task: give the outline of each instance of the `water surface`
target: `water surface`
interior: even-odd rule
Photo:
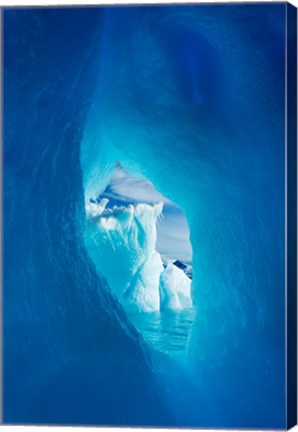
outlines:
[[[136,328],[143,336],[148,345],[157,350],[175,357],[180,357],[186,354],[189,335],[192,325],[194,321],[195,313],[194,309],[188,309],[181,311],[165,311],[150,313],[129,314],[129,318]]]

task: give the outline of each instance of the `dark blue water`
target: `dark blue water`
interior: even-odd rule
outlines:
[[[285,57],[285,4],[272,4],[102,8],[53,8],[4,10],[4,141],[3,154],[4,176],[4,243],[3,342],[4,422],[25,423],[262,428],[285,428],[285,303],[284,299],[285,225],[284,83]],[[84,247],[85,214],[84,203],[92,189],[100,194],[109,182],[108,167],[117,160],[132,167],[151,181],[158,190],[184,210],[189,224],[193,254],[193,294],[196,311],[186,352],[184,348],[192,317],[160,314],[143,320],[137,316],[135,328],[112,296],[107,284],[96,270]],[[135,329],[143,325],[146,342]]]

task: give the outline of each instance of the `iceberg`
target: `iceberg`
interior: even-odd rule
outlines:
[[[192,308],[191,291],[191,281],[189,277],[182,270],[172,263],[169,263],[162,273],[161,272],[160,285],[161,300],[164,309],[185,309]]]
[[[154,312],[166,309],[180,310],[192,307],[191,292],[191,281],[181,269],[171,263],[164,265],[160,253],[156,250],[157,234],[156,224],[162,213],[163,207],[162,202],[153,205],[141,203],[135,205],[107,207],[109,199],[103,198],[99,203],[94,200],[86,204],[87,224],[85,242],[90,255],[98,270],[107,280],[111,290],[114,295],[128,312]]]

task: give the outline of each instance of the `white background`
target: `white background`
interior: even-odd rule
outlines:
[[[11,432],[35,432],[53,432],[57,431],[64,432],[78,432],[82,431],[87,432],[93,432],[101,430],[106,430],[110,432],[138,432],[142,431],[144,432],[148,431],[149,432],[153,431],[152,429],[130,428],[101,428],[89,427],[85,428],[81,427],[57,427],[35,426],[8,426],[1,426],[1,430]],[[48,0],[44,1],[36,0],[0,0],[0,6],[14,6],[41,5],[45,6],[49,5],[53,6],[58,5],[82,5],[84,4],[83,0],[66,0],[62,1],[56,0]],[[140,0],[88,0],[85,4],[91,5],[106,4],[110,5],[113,4],[142,3]],[[144,0],[144,3],[182,3],[182,0]],[[214,3],[213,1],[207,0],[187,0],[187,3]],[[159,432],[170,431],[177,432],[178,430],[173,429],[169,430],[163,429],[154,429],[154,432]],[[289,2],[298,7],[298,0],[292,0]],[[216,3],[226,3],[226,0],[216,0]],[[293,430],[294,432],[298,432],[298,427],[296,426]],[[253,0],[245,0],[246,3],[251,2],[256,2]],[[267,0],[262,0],[262,2],[267,2],[271,3],[273,1]],[[201,429],[202,432],[212,432],[204,429]],[[259,430],[254,432],[260,432]]]

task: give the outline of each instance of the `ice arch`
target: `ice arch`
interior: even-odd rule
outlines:
[[[11,423],[57,423],[183,426],[285,428],[284,395],[284,299],[280,288],[284,283],[284,121],[284,87],[279,92],[277,83],[284,83],[284,30],[286,3],[265,5],[234,5],[67,9],[17,9],[4,11],[5,104],[4,261],[4,421]],[[115,160],[125,161],[130,168],[146,175],[164,194],[185,209],[190,225],[196,270],[195,299],[199,313],[192,337],[189,360],[182,371],[167,363],[162,372],[126,321],[116,304],[104,294],[104,283],[95,272],[83,246],[83,187],[87,195],[107,178]]]

